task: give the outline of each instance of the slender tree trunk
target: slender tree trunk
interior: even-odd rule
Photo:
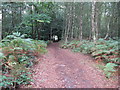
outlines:
[[[66,26],[67,24],[66,29],[65,43],[66,42],[67,42],[69,38],[69,35],[71,27],[71,4],[69,2],[67,5],[68,10],[67,17],[67,21]]]
[[[13,3],[11,3],[12,11],[12,27],[14,30],[14,13],[15,15],[13,8],[14,10],[13,5]]]
[[[42,39],[41,38],[41,34],[40,30],[42,29],[42,25],[39,26],[41,26],[38,30],[38,22],[36,20],[36,28],[38,35],[38,40]],[[41,22],[41,24],[42,24],[42,23]]]
[[[96,37],[96,41],[98,38],[98,9],[96,5],[95,8],[95,27]],[[97,6],[97,3],[96,4]]]
[[[68,20],[66,16],[66,21],[64,22],[66,22],[65,26],[66,24],[65,29],[65,37],[64,35],[65,39],[65,42],[69,41],[68,40],[67,36],[67,32],[68,28],[67,30],[68,24],[67,25]]]
[[[31,29],[32,29],[32,33],[31,34],[33,39],[37,38],[36,37],[36,30],[34,30],[34,21],[31,19],[32,24]],[[34,12],[34,6],[32,4],[31,9],[31,17],[32,19],[32,15]]]
[[[66,34],[66,43],[68,41],[69,37],[70,25],[70,17],[69,15],[68,22],[68,26]]]
[[[2,38],[2,9],[0,9],[0,41]],[[1,2],[0,4],[1,6]]]
[[[65,15],[66,13],[65,18],[65,31],[64,29],[65,33],[64,35],[65,41],[66,43],[67,41],[67,28],[68,24],[66,23],[68,22],[67,15],[68,17],[67,8],[68,6],[66,2],[65,7],[66,5],[65,11]]]
[[[23,22],[22,21],[22,6],[20,4],[20,22],[19,23]]]
[[[72,25],[71,30],[71,37],[70,37],[72,41],[73,37],[74,25],[74,20],[75,12],[75,8],[74,4],[76,3],[72,3],[72,23],[71,27]]]
[[[104,39],[108,39],[107,38],[109,35],[110,28],[109,25],[110,24],[110,20],[108,20],[107,28],[107,32]]]
[[[79,27],[80,31],[79,36],[79,40],[82,40],[83,32],[82,31],[83,25],[82,27],[83,23],[82,19],[83,17],[83,3],[81,1],[80,8],[81,11],[79,12],[81,13],[79,18],[80,20],[80,29]]]
[[[118,37],[120,37],[120,29],[119,31],[120,27],[120,2],[117,3],[118,16]],[[119,45],[120,45],[120,44],[119,43]]]
[[[52,26],[50,29],[50,40],[52,40]]]
[[[94,27],[96,26],[95,23],[95,11],[96,1],[93,1],[92,4],[92,21],[91,19],[92,23],[92,37],[93,41],[96,41],[96,36],[95,33],[96,35],[95,30],[96,28]]]
[[[68,31],[67,35],[69,40],[71,39],[71,35],[70,34],[73,26],[72,25],[72,18],[73,20],[72,15],[73,14],[72,11],[73,6],[72,8],[72,3],[70,3],[70,7],[69,16],[68,27]]]

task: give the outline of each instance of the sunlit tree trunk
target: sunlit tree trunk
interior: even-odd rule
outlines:
[[[95,30],[96,28],[95,25],[96,27],[95,23],[96,25],[95,20],[95,14],[96,16],[95,11],[96,1],[93,1],[92,4],[92,17],[91,21],[92,25],[92,37],[93,41],[96,41],[96,35]]]
[[[72,24],[72,20],[71,22],[72,18],[71,10],[72,11],[71,3],[68,3],[67,5],[68,9],[67,13],[68,11],[67,15],[66,19],[67,17],[67,23],[65,24],[67,24],[66,28],[66,32],[65,41],[67,42],[69,38],[70,40],[70,32]]]
[[[65,15],[66,13],[65,18],[65,33],[64,38],[65,36],[65,42],[69,41],[68,40],[67,33],[68,28],[67,30],[68,24],[68,3],[66,3],[65,6],[66,6],[65,11]]]
[[[71,39],[71,35],[69,34],[71,34],[73,25],[72,26],[73,20],[73,11],[72,13],[73,9],[73,4],[71,3],[69,3],[69,15],[68,28],[68,36],[67,34],[69,41]]]
[[[107,28],[107,32],[104,39],[107,39],[108,35],[109,37],[110,25],[110,20],[108,20]]]
[[[36,37],[36,30],[34,30],[34,20],[31,19],[32,25],[31,27],[32,31],[32,38],[35,39]],[[34,12],[34,6],[32,4],[31,9],[31,17],[32,19],[32,15]]]

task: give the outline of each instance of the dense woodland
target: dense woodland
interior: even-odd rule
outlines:
[[[58,35],[60,39],[69,40],[76,39],[80,40],[85,39],[96,40],[99,38],[106,38],[104,39],[116,37],[118,36],[119,22],[119,3],[117,2],[97,2],[91,3],[93,2],[87,2],[63,3],[42,2],[36,3],[38,2],[32,3],[22,3],[16,2],[18,3],[13,2],[9,3],[8,2],[2,4],[2,18],[3,22],[2,29],[2,37],[3,39],[6,35],[10,34],[15,31],[28,34],[28,37],[40,40],[40,39],[45,40],[50,40],[51,36],[56,34],[57,35]]]
[[[120,36],[119,32],[120,26],[120,2],[58,2],[6,2],[2,3],[2,31],[0,39],[1,39],[0,44],[0,51],[2,47],[2,52],[0,52],[0,58],[3,61],[0,63],[2,66],[3,76],[1,76],[2,78],[0,81],[0,86],[7,87],[16,87],[19,85],[24,84],[28,84],[32,81],[30,77],[32,73],[29,69],[37,62],[35,59],[47,52],[46,46],[52,41],[52,37],[53,35],[57,35],[59,39],[58,41],[62,41],[61,48],[68,49],[68,48],[72,49],[73,52],[81,52],[85,54],[91,54],[96,60],[101,61],[105,63],[105,66],[102,68],[105,73],[107,78],[110,78],[112,74],[113,73],[117,71],[120,64],[119,61],[120,60],[119,53],[120,51],[118,46],[119,46]]]

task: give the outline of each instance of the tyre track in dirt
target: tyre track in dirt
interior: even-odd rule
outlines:
[[[95,67],[94,66],[93,59],[90,57],[86,55],[79,53],[74,53],[69,50],[59,48],[59,47],[58,43],[54,43],[50,45],[49,45],[48,49],[48,53],[42,58],[45,60],[41,61],[40,62],[40,63],[36,65],[34,69],[35,73],[33,76],[34,82],[33,84],[32,82],[32,87],[35,88],[114,88],[116,87],[116,83],[112,83],[112,82],[107,80],[102,72]]]

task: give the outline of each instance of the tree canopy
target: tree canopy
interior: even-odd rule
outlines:
[[[66,41],[74,39],[82,40],[83,39],[97,40],[99,38],[106,38],[104,39],[116,37],[118,36],[119,26],[119,20],[120,12],[119,7],[120,3],[116,2],[63,2],[36,2],[5,2],[3,3],[2,4],[2,17],[3,15],[2,22],[2,38],[3,38],[7,35],[13,33],[11,32],[19,31],[19,32],[28,34],[28,37],[35,39],[50,40],[52,35],[58,35],[61,39]]]

